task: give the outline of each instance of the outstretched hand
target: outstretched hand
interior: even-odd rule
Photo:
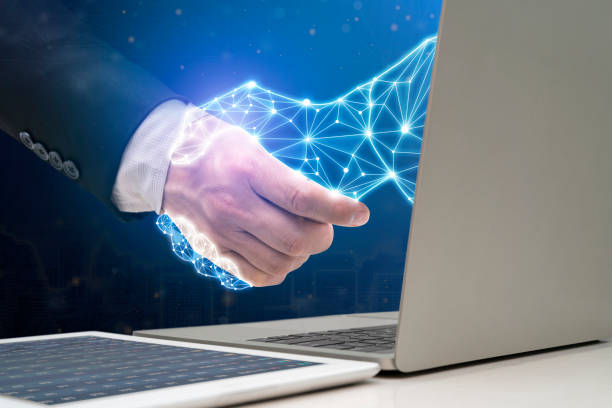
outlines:
[[[203,234],[213,245],[218,256],[235,264],[238,270],[229,271],[255,286],[267,286],[281,283],[290,272],[300,267],[311,255],[325,251],[331,245],[333,238],[333,224],[343,226],[361,226],[369,220],[369,210],[363,203],[328,190],[288,167],[270,154],[244,129],[230,125],[213,116],[205,114],[186,128],[186,136],[175,147],[164,190],[162,210],[174,219],[188,220],[199,234]]]

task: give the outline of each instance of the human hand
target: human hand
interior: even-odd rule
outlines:
[[[270,154],[247,132],[239,127],[230,125],[212,115],[204,114],[185,128],[185,136],[175,147],[164,190],[163,209],[176,223],[196,251],[238,277],[256,286],[267,286],[281,283],[290,272],[300,267],[310,255],[325,251],[331,245],[333,238],[333,224],[344,226],[361,226],[369,220],[369,210],[362,202],[340,195],[335,194],[288,167]]]

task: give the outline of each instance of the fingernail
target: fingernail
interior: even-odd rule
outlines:
[[[351,224],[355,226],[360,226],[364,224],[368,221],[369,217],[369,211],[361,211],[357,212],[352,215]]]

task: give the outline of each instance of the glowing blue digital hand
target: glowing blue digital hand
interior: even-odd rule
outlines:
[[[425,40],[400,61],[376,77],[331,102],[315,103],[307,99],[297,100],[261,87],[254,82],[247,83],[203,105],[202,109],[230,124],[239,126],[251,133],[268,152],[294,169],[331,190],[360,200],[383,183],[393,182],[403,198],[409,202],[413,200],[415,183],[436,41],[435,36]],[[157,219],[158,228],[170,237],[174,253],[182,259],[192,263],[198,273],[218,279],[223,286],[236,290],[247,288],[249,284],[235,277],[236,271],[231,263],[220,267],[194,250],[175,223],[165,214]]]

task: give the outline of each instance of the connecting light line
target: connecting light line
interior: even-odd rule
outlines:
[[[228,123],[239,126],[250,132],[267,151],[284,163],[332,191],[360,200],[384,183],[392,182],[405,200],[412,204],[425,118],[425,112],[437,37],[431,37],[426,39],[401,60],[379,75],[331,102],[317,103],[307,99],[296,99],[266,89],[251,81],[203,105],[202,109]],[[216,277],[226,287],[237,290],[251,286],[235,277],[238,268],[228,272],[208,259],[208,263],[202,261],[203,257],[191,248],[178,227],[166,216],[161,216],[156,224],[162,231],[170,236],[174,252],[181,258],[192,263],[200,275]],[[182,156],[187,162],[195,158]]]

